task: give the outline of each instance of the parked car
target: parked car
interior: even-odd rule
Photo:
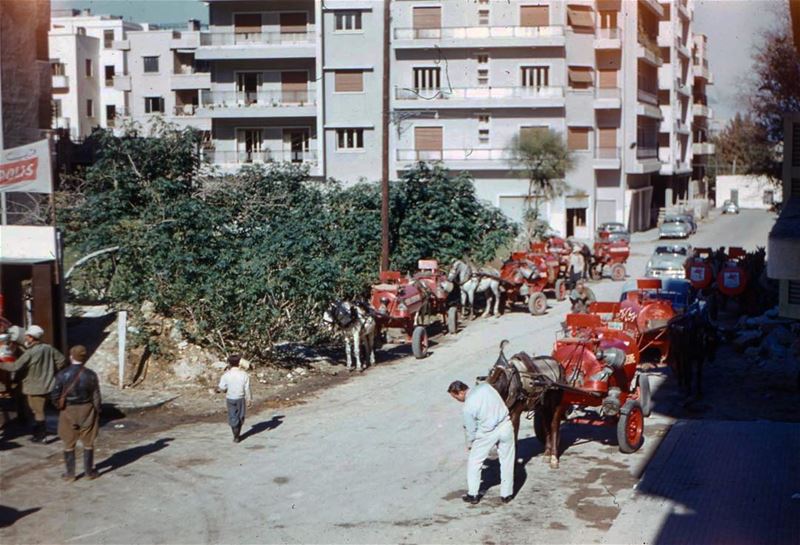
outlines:
[[[688,238],[692,233],[692,227],[690,223],[682,219],[674,217],[667,217],[659,228],[659,238]]]
[[[730,200],[725,200],[721,208],[723,214],[739,214],[739,208],[737,204]]]
[[[692,213],[680,213],[678,214],[668,214],[665,219],[677,219],[689,223],[692,229],[691,235],[697,232],[697,224]]]
[[[666,244],[657,246],[646,266],[645,276],[649,277],[664,278],[685,278],[685,267],[686,263],[692,255],[692,246],[686,243],[675,243],[673,244]]]
[[[606,231],[610,233],[609,238],[611,242],[620,241],[620,240],[630,242],[630,233],[623,223],[615,222],[607,222],[600,225],[597,230],[598,234],[601,232]]]

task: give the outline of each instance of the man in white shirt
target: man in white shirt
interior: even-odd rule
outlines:
[[[228,358],[229,368],[221,377],[217,390],[220,392],[226,392],[226,403],[228,414],[228,421],[233,433],[233,439],[234,443],[239,443],[241,430],[245,418],[246,408],[250,406],[252,402],[252,397],[249,376],[246,371],[242,370],[239,366],[241,358],[239,355],[233,355]]]
[[[473,505],[479,502],[479,495],[481,468],[492,447],[497,445],[501,474],[500,494],[504,504],[512,500],[514,481],[515,446],[514,432],[507,407],[497,391],[489,384],[483,383],[471,389],[461,381],[455,381],[447,388],[450,395],[458,401],[464,403],[463,414],[467,445],[469,452],[467,470],[468,493],[461,499]]]

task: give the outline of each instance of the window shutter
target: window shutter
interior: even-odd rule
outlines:
[[[441,7],[415,7],[413,10],[413,29],[437,29],[441,28]]]
[[[591,68],[585,68],[581,67],[579,68],[569,68],[568,72],[569,78],[570,86],[577,88],[589,88],[593,83],[592,72]]]
[[[549,26],[550,22],[549,17],[549,6],[544,5],[542,6],[521,6],[520,11],[520,26],[528,27]]]
[[[281,33],[305,33],[307,30],[307,13],[280,13],[280,21]]]
[[[579,9],[576,7],[568,7],[567,10],[569,24],[574,27],[591,28],[595,27],[594,21],[593,12],[589,10]]]
[[[598,148],[617,148],[616,128],[598,128]]]
[[[522,140],[526,140],[529,138],[534,138],[547,132],[549,128],[545,127],[522,127],[520,130],[520,137]]]
[[[235,33],[254,33],[261,32],[261,14],[235,14],[234,24],[235,26]]]
[[[579,127],[569,127],[568,130],[567,140],[568,148],[571,150],[589,150],[589,128]]]
[[[335,92],[363,92],[363,71],[335,71]]]
[[[308,74],[304,71],[288,71],[286,72],[281,72],[281,85],[283,100],[287,102],[307,102],[308,78]]]
[[[618,80],[618,70],[598,70],[598,86],[601,88],[618,88],[617,78]]]
[[[419,151],[442,151],[443,131],[442,127],[415,127],[415,149]]]

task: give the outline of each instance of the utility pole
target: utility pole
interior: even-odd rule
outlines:
[[[384,0],[383,27],[383,61],[382,132],[382,152],[381,205],[381,235],[382,241],[380,270],[385,271],[389,269],[389,164],[390,84],[390,0]]]

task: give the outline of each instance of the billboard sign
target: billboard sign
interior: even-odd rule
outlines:
[[[0,192],[52,193],[52,173],[49,141],[45,139],[40,141],[25,145],[0,151]]]

